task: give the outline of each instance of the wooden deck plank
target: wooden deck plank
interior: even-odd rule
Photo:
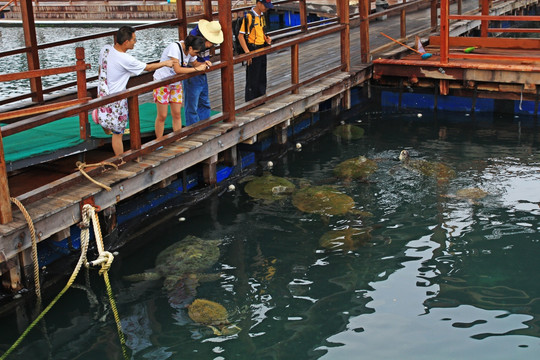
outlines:
[[[190,149],[190,150],[201,146],[203,144],[200,142],[188,140],[181,140],[177,142],[178,145],[183,146],[184,146]]]

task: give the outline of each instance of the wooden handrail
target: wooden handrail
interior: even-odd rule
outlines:
[[[12,3],[15,2],[15,4],[17,0],[10,0],[9,2],[5,4],[0,8],[0,12],[2,11],[8,6]]]
[[[37,106],[29,108],[0,113],[0,121],[18,118],[20,117],[33,115],[42,113],[61,109],[86,102],[92,99],[89,97],[84,97],[86,98],[70,100],[49,104]]]
[[[27,71],[16,73],[0,74],[0,82],[12,81],[19,80],[35,78],[46,76],[55,75],[78,71],[83,70],[87,70],[90,68],[90,64],[86,64],[82,65],[76,65],[63,67],[34,70]]]

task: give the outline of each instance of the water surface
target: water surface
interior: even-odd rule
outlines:
[[[340,216],[324,216],[304,213],[295,208],[289,198],[273,202],[250,199],[238,183],[235,191],[215,195],[178,216],[176,208],[164,213],[138,237],[140,248],[122,252],[113,265],[111,278],[132,359],[448,359],[463,358],[486,359],[532,359],[540,353],[540,288],[538,284],[540,241],[540,158],[538,150],[538,119],[447,113],[390,113],[364,110],[345,115],[342,119],[365,128],[365,137],[352,141],[338,138],[330,132],[297,150],[273,159],[272,175],[308,180],[311,185],[331,185],[355,199],[355,210],[372,213],[368,216],[352,213]],[[92,287],[99,304],[91,306],[86,292],[72,288],[46,318],[47,338],[37,327],[20,346],[20,353],[11,358],[54,359],[122,359],[115,325],[99,277],[91,276]],[[162,289],[162,280],[134,283],[123,280],[123,276],[151,269],[158,252],[188,235],[222,240],[220,259],[209,272],[221,274],[218,280],[201,283],[194,297],[185,283],[171,296]],[[238,335],[216,336],[208,327],[192,322],[185,307],[196,297],[219,302],[230,311],[229,320],[243,329]],[[353,250],[327,250],[318,245],[322,234],[348,227],[371,229],[371,238]],[[346,181],[333,178],[333,169],[339,162],[360,155],[377,160],[378,170],[366,181]],[[400,150],[408,149],[413,159],[444,163],[455,171],[455,176],[446,182],[421,175],[397,161]],[[2,348],[7,348],[18,336],[13,316],[2,322]],[[476,187],[488,192],[484,198],[475,200],[456,197],[457,190]]]

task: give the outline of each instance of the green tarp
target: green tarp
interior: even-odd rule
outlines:
[[[12,162],[38,155],[52,153],[61,149],[69,148],[82,143],[84,141],[80,139],[79,126],[79,120],[78,116],[66,118],[16,134],[4,138],[3,143],[6,163]],[[139,104],[139,112],[141,133],[153,134],[156,115],[156,105],[152,103]],[[110,138],[110,135],[105,134],[101,126],[97,125],[90,119],[91,133],[91,138]],[[166,120],[165,129],[172,129],[172,121],[169,110],[169,114]],[[182,107],[182,123],[185,124],[184,115],[184,110]]]

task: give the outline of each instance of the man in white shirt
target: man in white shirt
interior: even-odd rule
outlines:
[[[99,74],[98,95],[101,96],[110,95],[119,92],[124,91],[131,75],[138,75],[144,71],[153,71],[165,66],[170,67],[174,66],[174,60],[168,60],[157,63],[147,64],[136,59],[132,56],[127,54],[127,50],[133,49],[136,42],[135,28],[128,26],[122,26],[117,32],[114,46],[107,45],[101,49],[99,64],[100,64]],[[112,132],[112,145],[115,155],[119,155],[124,152],[122,137],[128,120],[128,115],[127,98],[119,101],[112,103],[98,109],[98,116],[100,125],[104,128],[106,132]]]

